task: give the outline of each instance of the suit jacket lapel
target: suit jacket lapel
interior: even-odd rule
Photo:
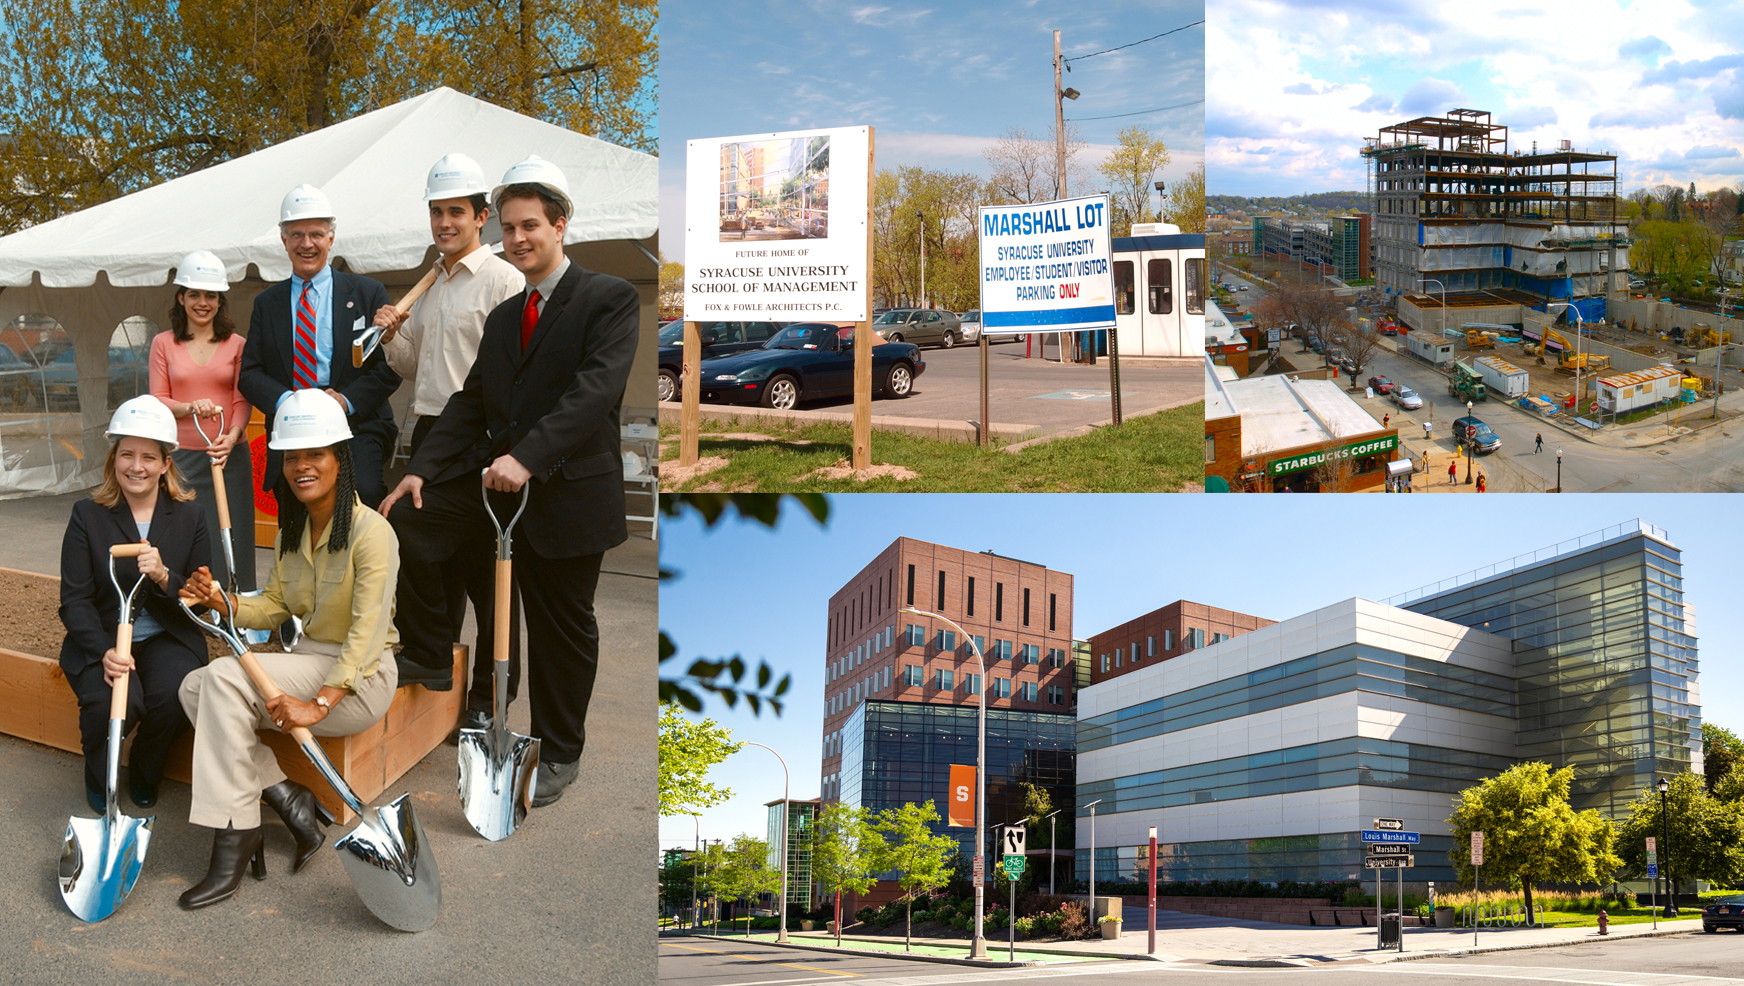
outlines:
[[[558,283],[551,297],[546,303],[526,349],[518,355],[515,365],[517,369],[535,352],[568,301],[580,276],[579,268],[573,262]]]
[[[122,542],[129,543],[138,543],[140,539],[138,528],[124,494],[116,505],[109,508],[113,522],[122,535]],[[156,515],[154,510],[154,520]]]

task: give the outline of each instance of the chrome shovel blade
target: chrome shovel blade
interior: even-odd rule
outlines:
[[[505,730],[485,729],[461,729],[459,736],[459,762],[458,789],[465,817],[479,834],[490,841],[501,841],[513,833],[525,819],[531,805],[540,753],[540,740]]]
[[[154,817],[136,819],[115,812],[113,821],[108,817],[91,818],[73,817],[69,819],[59,870],[59,883],[63,900],[74,915],[87,922],[101,921],[115,912],[131,892],[139,876],[149,844]]]
[[[357,828],[334,844],[361,900],[380,920],[399,930],[413,932],[429,929],[438,918],[441,898],[440,878],[420,821],[406,794],[380,809],[366,809]]]

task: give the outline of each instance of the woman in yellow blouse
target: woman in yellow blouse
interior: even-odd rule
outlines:
[[[393,620],[399,549],[392,526],[358,499],[344,409],[323,390],[293,392],[277,413],[270,447],[283,452],[282,475],[275,490],[281,510],[274,569],[259,596],[229,598],[203,568],[188,579],[182,594],[190,602],[233,611],[238,628],[271,629],[294,615],[303,620],[304,638],[293,653],[257,655],[263,667],[285,695],[265,704],[236,660],[220,659],[186,677],[179,696],[195,731],[190,822],[217,830],[207,877],[180,896],[183,907],[198,908],[233,896],[251,859],[255,879],[265,879],[260,800],[276,810],[296,839],[295,873],[325,841],[319,827],[332,821],[307,788],[287,779],[271,749],[257,738],[256,729],[306,727],[319,736],[350,736],[384,716],[398,682],[392,647],[398,640]]]

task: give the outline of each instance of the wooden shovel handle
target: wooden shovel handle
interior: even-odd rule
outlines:
[[[509,644],[512,627],[511,612],[512,560],[500,558],[496,563],[495,583],[494,636],[494,661],[506,664],[509,660]]]
[[[112,545],[110,551],[112,558],[137,558],[149,544],[145,542],[137,543],[124,543]]]
[[[124,674],[117,677],[112,686],[110,720],[125,720],[126,712],[130,674]],[[117,628],[116,651],[118,659],[124,663],[131,658],[132,623],[120,623]]]
[[[238,658],[257,690],[265,701],[269,701],[284,693],[276,685],[252,653],[245,650]],[[307,728],[294,725],[289,731],[294,740],[301,745],[312,741],[313,737]]]
[[[231,520],[227,497],[227,490],[223,473],[223,467],[213,463],[211,470],[214,492],[221,529],[228,531],[231,527]],[[237,454],[237,450],[233,448],[231,454]]]
[[[433,267],[420,279],[394,307],[402,314],[408,313],[415,302],[432,286],[437,275],[437,267]]]

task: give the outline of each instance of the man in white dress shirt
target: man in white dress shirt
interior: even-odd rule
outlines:
[[[382,307],[376,322],[385,325],[382,348],[389,365],[402,376],[414,379],[413,412],[418,418],[410,439],[414,454],[454,393],[462,388],[477,354],[486,315],[501,302],[525,289],[522,274],[480,241],[490,213],[486,195],[490,189],[477,162],[459,153],[446,155],[429,172],[425,193],[433,239],[440,253],[435,282],[404,317],[391,306]],[[457,554],[453,568],[443,573],[449,611],[458,638],[468,596],[472,599],[477,619],[472,682],[464,725],[478,728],[489,715],[492,701],[494,542],[484,537],[476,549]],[[417,682],[441,690],[452,678],[451,668],[426,668],[406,659],[401,661],[402,683]],[[518,632],[510,632],[510,695],[518,692],[520,664]]]

